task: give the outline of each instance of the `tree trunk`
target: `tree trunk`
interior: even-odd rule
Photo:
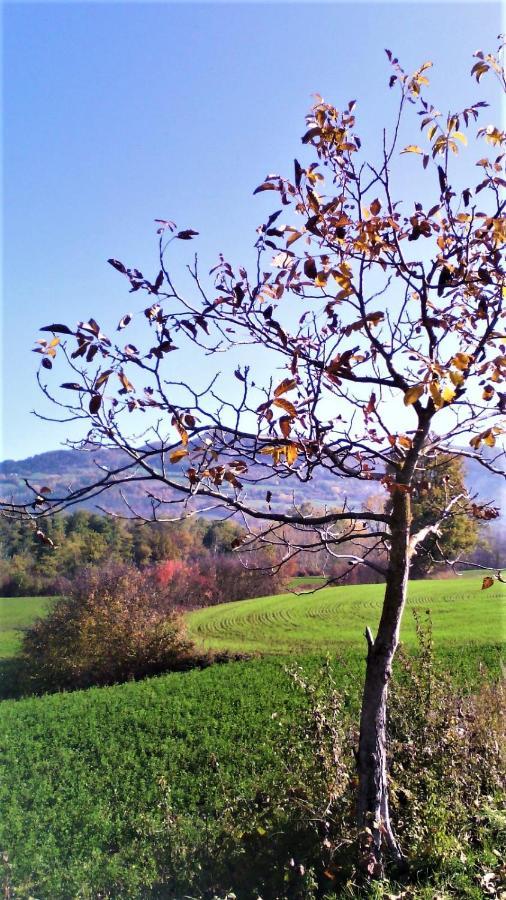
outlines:
[[[367,629],[368,650],[366,673],[362,703],[358,760],[359,778],[358,809],[358,823],[360,831],[361,864],[369,877],[378,877],[383,874],[385,850],[390,858],[399,864],[403,857],[390,823],[386,755],[386,717],[388,686],[394,656],[398,645],[400,624],[406,598],[409,569],[409,547],[411,512],[410,495],[402,484],[393,493],[392,508],[391,546],[383,609],[375,641]]]

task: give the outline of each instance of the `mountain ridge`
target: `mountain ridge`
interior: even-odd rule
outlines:
[[[5,500],[21,501],[30,495],[24,479],[39,490],[43,485],[50,487],[53,492],[79,488],[92,483],[96,478],[100,466],[115,467],[121,464],[125,458],[123,451],[92,446],[88,449],[80,450],[64,448],[33,455],[20,460],[7,459],[0,462],[0,495]],[[376,499],[384,498],[382,489],[377,482],[360,481],[353,479],[337,479],[330,473],[323,471],[319,476],[306,483],[297,482],[297,504],[308,502],[318,506],[337,506],[347,500],[360,508]],[[465,459],[464,464],[467,485],[480,499],[502,507],[501,518],[506,514],[506,488],[500,483],[500,479],[477,462]],[[286,488],[286,480],[274,479],[268,486],[272,493],[271,505],[274,510],[286,509],[293,505],[292,487]],[[140,484],[130,484],[122,488],[129,501],[142,516],[151,511],[151,504]],[[113,512],[129,513],[116,488],[108,490],[105,506]],[[250,502],[265,505],[266,483],[261,486],[246,486]],[[172,470],[176,480],[183,479],[184,461],[173,466]],[[75,505],[89,509],[97,509],[97,501],[88,499]],[[164,493],[166,499],[171,499],[172,495],[168,489]]]

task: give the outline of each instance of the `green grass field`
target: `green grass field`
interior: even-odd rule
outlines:
[[[282,595],[238,602],[209,608],[192,613],[188,619],[191,634],[211,648],[252,652],[283,653],[363,648],[365,626],[369,625],[374,630],[379,618],[383,585],[358,585],[323,589],[314,593]],[[481,590],[482,577],[473,573],[461,578],[438,580],[414,581],[410,583],[408,604],[404,617],[401,639],[406,646],[413,646],[416,639],[413,608],[423,612],[430,609],[437,647],[498,643],[505,637],[506,615],[506,586],[497,582],[487,590]]]
[[[332,588],[307,596],[286,595],[236,603],[201,611],[189,616],[192,634],[210,646],[268,652],[262,657],[113,687],[0,702],[0,751],[3,773],[0,785],[0,849],[8,854],[4,895],[43,900],[114,898],[162,898],[203,897],[190,881],[212,867],[213,849],[230,840],[241,865],[241,839],[235,832],[233,804],[249,804],[254,797],[267,795],[288,777],[283,749],[292,738],[308,701],[286,672],[286,664],[302,664],[307,671],[318,671],[324,651],[335,651],[332,667],[338,687],[345,694],[347,713],[356,721],[364,668],[363,625],[376,623],[382,586]],[[485,677],[499,676],[505,593],[503,585],[481,592],[481,579],[469,577],[458,581],[416,582],[410,586],[410,606],[432,610],[437,664],[468,689]],[[17,598],[1,601],[2,625],[11,636],[4,646],[11,656],[22,628],[48,607],[42,598]],[[407,646],[414,647],[413,618],[408,608],[403,634]],[[255,827],[254,842],[263,842]],[[458,896],[481,896],[462,892]]]
[[[18,651],[22,640],[22,629],[32,624],[35,619],[45,615],[51,604],[53,598],[41,597],[13,597],[11,598],[0,598],[0,659],[13,657]]]

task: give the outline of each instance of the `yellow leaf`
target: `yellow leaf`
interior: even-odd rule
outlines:
[[[423,150],[417,145],[409,145],[403,149],[400,153],[415,153],[424,155],[423,154]]]
[[[284,450],[284,448],[282,447],[273,446],[269,446],[262,449],[260,453],[264,455],[271,455],[273,459],[273,465],[278,465],[280,457]]]
[[[183,448],[176,450],[171,453],[169,458],[171,463],[175,463],[188,455],[188,450]]]
[[[407,449],[411,449],[412,445],[412,440],[408,437],[404,435],[398,435],[397,440],[398,444]]]
[[[288,466],[293,464],[297,458],[298,454],[298,450],[296,444],[291,443],[287,445],[286,444],[285,453]]]
[[[442,407],[443,402],[441,393],[438,382],[434,381],[430,383],[429,388],[432,399],[437,410]]]
[[[494,578],[490,576],[486,576],[483,580],[482,585],[482,590],[490,588],[494,583]]]
[[[431,142],[437,130],[437,124],[434,124],[428,128],[428,138]]]
[[[452,137],[456,138],[460,141],[465,145],[468,143],[467,138],[464,134],[459,131],[453,131],[452,133]]]
[[[320,287],[324,287],[327,283],[328,278],[327,274],[323,272],[319,272],[315,280],[315,286]]]
[[[496,438],[494,433],[491,429],[483,433],[482,437],[485,444],[490,447],[494,447],[496,443]]]
[[[274,396],[277,398],[283,394],[292,390],[297,386],[297,381],[294,379],[286,378],[277,386],[274,392]]]
[[[442,388],[441,395],[442,399],[444,403],[451,403],[455,396],[455,389],[451,385],[447,384]]]
[[[404,404],[407,406],[414,404],[423,394],[425,390],[425,385],[421,383],[410,388],[405,392],[404,399]]]

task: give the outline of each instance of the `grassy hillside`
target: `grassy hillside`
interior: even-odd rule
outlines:
[[[264,828],[260,803],[296,777],[283,748],[294,745],[308,697],[297,689],[285,669],[287,658],[274,657],[234,663],[107,688],[0,703],[1,752],[4,775],[0,788],[0,846],[8,855],[7,875],[18,897],[51,900],[123,898],[203,896],[191,885],[213,870],[215,849],[229,841],[240,874],[252,862],[241,855],[244,841],[256,855],[264,853]],[[464,653],[461,645],[441,659],[444,670],[458,672],[475,683],[483,662],[497,675],[498,648],[476,647]],[[355,722],[363,672],[363,654],[350,652],[345,661],[334,660],[333,669],[338,688],[345,693],[345,711]],[[300,657],[295,661],[314,674],[322,658]],[[303,767],[311,754],[305,741],[299,747]],[[164,880],[173,887],[151,893],[148,887]],[[278,825],[291,810],[275,812]],[[247,833],[249,818],[254,816],[253,835]],[[242,810],[242,823],[237,821],[237,810]]]
[[[317,651],[322,649],[337,650],[345,647],[364,648],[363,634],[366,624],[374,630],[379,618],[383,589],[381,585],[358,585],[323,589],[315,593],[282,595],[238,602],[200,610],[190,615],[188,619],[191,633],[211,648],[278,653]],[[461,578],[433,581],[414,581],[410,583],[408,606],[404,618],[401,639],[409,647],[415,642],[415,626],[412,609],[423,611],[430,609],[437,646],[453,647],[468,642],[475,645],[494,643],[505,637],[506,615],[506,586],[497,582],[487,590],[481,590],[482,576],[472,574]]]
[[[374,625],[381,593],[380,586],[328,589],[317,595],[271,597],[205,610],[191,617],[191,630],[214,645],[273,650],[278,654],[118,686],[0,703],[0,750],[4,775],[0,787],[0,847],[6,854],[3,889],[6,896],[52,900],[111,898],[170,898],[224,896],[228,885],[247,884],[236,896],[249,899],[254,877],[276,870],[276,852],[285,860],[297,855],[308,835],[299,829],[288,793],[304,778],[304,767],[311,758],[307,737],[298,732],[308,707],[308,694],[298,690],[285,667],[299,664],[314,677],[322,663],[321,647],[337,650],[331,669],[344,699],[342,714],[355,724],[364,669],[363,624]],[[504,592],[495,587],[482,593],[480,580],[470,578],[457,582],[421,582],[412,584],[410,605],[433,609],[437,665],[468,689],[487,676],[499,676]],[[44,610],[40,598],[18,598],[3,602],[4,621],[16,626]],[[474,856],[461,863],[462,874],[451,875],[459,890],[447,896],[478,898],[473,879]],[[404,639],[413,646],[413,624],[408,610]],[[300,655],[300,647],[318,649],[318,653]],[[495,864],[489,850],[483,866]],[[294,768],[291,752],[299,754]],[[280,848],[277,841],[294,841]],[[431,887],[423,898],[436,895]],[[285,797],[272,805],[271,797]]]

